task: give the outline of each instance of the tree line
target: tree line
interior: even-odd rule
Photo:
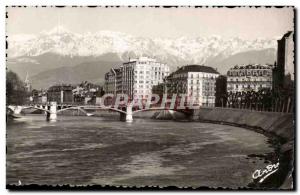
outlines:
[[[19,77],[15,72],[11,71],[7,71],[6,74],[6,105],[20,105],[25,104],[29,96],[29,92],[26,91],[25,84]]]

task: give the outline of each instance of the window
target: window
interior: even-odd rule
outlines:
[[[266,74],[267,76],[267,71],[265,69],[263,72],[264,77]]]
[[[238,89],[238,85],[236,85],[236,89]]]

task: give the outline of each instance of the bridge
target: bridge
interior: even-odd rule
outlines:
[[[180,112],[186,115],[191,115],[193,112],[193,110],[186,106],[182,108],[180,108],[176,105],[171,108],[169,103],[162,107],[161,105],[141,106],[133,106],[132,104],[124,105],[116,107],[115,106],[93,105],[80,105],[66,104],[62,104],[58,105],[57,102],[50,102],[49,104],[45,104],[27,105],[23,106],[9,105],[8,108],[12,111],[14,115],[20,115],[23,109],[33,109],[40,110],[44,112],[47,120],[54,121],[57,119],[57,115],[61,112],[68,110],[73,110],[75,109],[80,110],[88,116],[94,115],[85,110],[107,110],[114,111],[120,113],[120,121],[133,122],[133,116],[135,113],[148,111],[171,110],[175,111]]]

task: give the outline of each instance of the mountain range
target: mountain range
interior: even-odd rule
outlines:
[[[7,41],[8,45],[7,54],[7,68],[17,72],[23,79],[28,71],[34,88],[43,88],[56,83],[63,83],[67,82],[74,83],[84,80],[99,82],[103,82],[104,74],[112,67],[118,66],[129,58],[143,56],[154,57],[159,61],[168,64],[172,70],[176,70],[176,67],[188,64],[202,64],[216,68],[220,73],[224,74],[231,67],[237,64],[258,63],[274,63],[276,56],[276,51],[277,43],[276,38],[268,39],[260,38],[253,40],[247,40],[237,37],[227,38],[223,38],[219,36],[199,37],[156,38],[142,37],[138,37],[119,32],[107,31],[101,31],[94,33],[89,33],[81,34],[75,33],[61,26],[58,26],[47,32],[41,32],[35,35],[31,35],[23,34],[8,36]]]

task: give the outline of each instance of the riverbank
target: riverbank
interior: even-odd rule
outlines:
[[[272,177],[269,182],[272,182],[272,180],[277,180],[273,177],[277,176],[282,182],[278,181],[281,189],[293,189],[293,182],[294,160],[294,140],[295,130],[294,118],[293,114],[289,113],[261,112],[253,111],[249,110],[245,110],[226,108],[201,108],[201,109],[194,111],[193,115],[191,119],[194,121],[216,123],[242,127],[256,131],[264,134],[269,137],[276,137],[279,139],[279,143],[276,143],[277,153],[279,160],[280,166],[277,174]],[[267,184],[262,186],[268,188],[269,185]]]

